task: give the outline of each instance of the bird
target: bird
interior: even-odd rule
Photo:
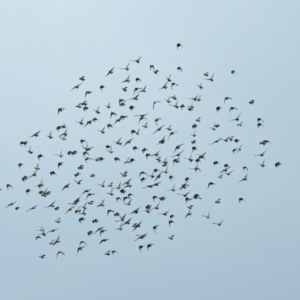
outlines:
[[[247,181],[247,178],[248,174],[247,174],[238,182]]]
[[[207,80],[211,81],[212,83],[214,80],[214,73],[211,77],[206,79]]]
[[[239,116],[235,118],[230,121],[239,121],[239,117],[240,117],[241,113],[238,115]]]
[[[79,88],[82,83],[75,85],[70,91],[74,90],[75,89],[79,89]]]
[[[99,245],[104,242],[107,242],[109,240],[107,239],[102,239],[99,243]]]
[[[55,156],[57,156],[61,158],[63,157],[62,151],[61,150],[60,154],[55,154]]]
[[[54,205],[56,201],[57,200],[53,201],[52,203],[45,207],[45,208],[54,207],[52,208],[56,207]]]
[[[135,60],[130,60],[135,62],[137,63],[140,63],[140,60],[142,56],[139,57],[139,58]]]
[[[14,205],[16,202],[17,201],[13,202],[12,202],[8,204],[5,208],[7,208]]]
[[[215,185],[215,183],[214,182],[209,182],[208,185],[207,189],[208,188],[213,185]]]
[[[156,231],[159,226],[160,225],[155,225],[152,227],[154,232],[156,233]]]
[[[113,68],[109,70],[106,76],[106,77],[114,73],[113,72],[113,71],[115,67],[113,67]],[[103,87],[104,87],[104,86],[103,85]],[[100,88],[101,90],[101,87]]]
[[[34,210],[37,206],[38,205],[34,205],[34,206],[27,210],[26,212],[31,211],[29,210]]]
[[[155,244],[147,244],[147,252],[149,249],[150,248]]]
[[[56,257],[57,258],[59,254],[64,255],[65,255],[65,253],[61,251],[58,251]]]
[[[91,91],[86,91],[85,93],[85,97],[93,92]]]
[[[213,224],[220,226],[221,226],[224,220],[220,221],[222,222],[217,223],[213,222]]]
[[[127,71],[129,71],[129,64],[130,66],[129,62],[125,68],[119,68]]]
[[[81,251],[86,247],[84,246],[79,246],[77,249],[77,256],[79,252],[80,251]]]
[[[201,215],[204,217],[208,219],[210,218],[210,212],[206,215]]]
[[[185,218],[192,215],[192,210],[189,208],[187,213],[184,218]]]
[[[71,183],[66,184],[64,187],[63,187],[61,191],[62,191],[67,188],[69,188],[69,187]]]
[[[182,44],[178,43],[177,42],[176,48],[177,46],[177,51],[181,46],[183,48]]]
[[[259,156],[263,157],[265,153],[267,150],[266,150],[260,154],[254,155],[255,156]]]
[[[38,131],[29,137],[29,138],[34,137],[38,137],[41,130]]]

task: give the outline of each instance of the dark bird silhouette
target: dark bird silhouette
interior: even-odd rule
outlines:
[[[213,185],[215,185],[215,183],[213,182],[209,182],[208,184],[208,188]]]
[[[265,153],[267,150],[266,150],[260,154],[254,155],[255,156],[259,156],[263,157]]]
[[[238,182],[247,181],[247,178],[248,174],[247,174]]]
[[[213,222],[213,224],[220,226],[221,226],[224,220],[220,221],[222,222],[216,223]]]
[[[69,187],[71,183],[66,184],[64,187],[63,187],[61,191],[62,191],[67,188],[69,188]]]
[[[127,71],[129,71],[129,62],[125,68],[119,68]]]
[[[58,251],[56,257],[57,258],[59,254],[64,255],[65,255],[65,253],[61,251]]]
[[[201,215],[204,217],[208,219],[210,218],[210,212],[206,215]]]
[[[137,63],[140,63],[140,60],[142,56],[141,56],[136,60],[130,60],[135,62]]]
[[[84,246],[79,246],[77,249],[77,256],[80,250],[81,251],[84,250],[82,249],[86,247]]]
[[[34,137],[38,137],[41,130],[39,130],[39,131],[35,133],[31,136],[28,138]]]
[[[5,208],[5,209],[9,207],[14,205],[16,202],[11,202],[13,203],[9,203]]]
[[[99,243],[99,245],[104,242],[107,242],[109,240],[107,239],[102,239]]]
[[[25,212],[27,212],[31,210],[33,210],[38,206],[36,205],[32,207]]]
[[[147,244],[147,252],[149,249],[150,248],[155,244]]]
[[[109,75],[113,74],[113,71],[115,67],[113,67],[113,68],[109,70],[106,76],[107,77]],[[100,88],[101,90],[101,87]]]
[[[214,80],[214,73],[211,77],[206,79],[207,80],[211,81],[212,83]]]
[[[181,46],[183,48],[182,44],[178,43],[177,43],[176,47],[177,45],[177,51]]]
[[[85,93],[85,97],[93,92],[91,91],[86,91]]]
[[[74,90],[75,89],[79,89],[79,88],[82,83],[79,84],[74,86],[70,91]]]

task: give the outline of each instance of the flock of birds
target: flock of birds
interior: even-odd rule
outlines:
[[[47,228],[43,225],[36,230],[35,238],[37,243],[45,243],[44,252],[38,255],[43,260],[49,252],[56,258],[67,254],[60,229],[65,222],[74,233],[76,227],[85,224],[87,229],[82,237],[81,232],[74,238],[78,240],[73,253],[78,254],[93,243],[99,246],[105,255],[110,256],[122,252],[122,248],[117,242],[120,237],[119,232],[125,232],[126,237],[137,251],[148,251],[157,244],[157,235],[163,235],[166,241],[172,241],[175,237],[176,225],[192,216],[193,209],[201,201],[205,201],[201,195],[202,188],[198,182],[201,173],[201,182],[206,181],[206,192],[216,189],[220,180],[224,180],[233,173],[237,175],[231,183],[242,185],[248,180],[248,162],[241,163],[238,153],[243,150],[243,143],[237,136],[243,127],[243,113],[238,108],[238,102],[225,94],[214,112],[210,112],[210,118],[226,110],[229,117],[226,124],[215,123],[207,130],[218,133],[219,128],[228,126],[231,134],[211,141],[205,146],[202,141],[197,139],[201,122],[205,115],[199,116],[202,99],[200,94],[205,87],[214,83],[215,75],[208,72],[203,73],[203,82],[194,85],[197,95],[183,99],[174,94],[184,79],[182,66],[176,67],[176,75],[162,76],[160,71],[152,64],[144,69],[163,81],[160,86],[152,87],[161,98],[155,99],[148,97],[148,86],[138,74],[142,74],[143,58],[139,57],[122,68],[113,67],[104,74],[104,83],[92,90],[83,89],[88,78],[81,76],[78,83],[71,89],[72,96],[82,99],[74,105],[59,107],[56,113],[60,120],[68,109],[72,115],[82,114],[79,120],[68,120],[69,124],[56,125],[48,131],[38,130],[20,142],[22,149],[27,152],[28,158],[17,165],[25,194],[35,202],[30,207],[28,199],[23,203],[15,201],[7,204],[4,209],[20,209],[31,214],[37,211],[51,211],[51,218],[55,215]],[[256,165],[264,168],[269,140],[263,139],[256,144],[264,149],[258,153],[251,153]],[[125,79],[117,82],[113,89],[121,90],[122,98],[112,99],[104,104],[103,98],[109,98],[109,86],[117,72]],[[227,162],[220,162],[213,157],[215,151],[209,151],[222,143],[230,146]],[[212,211],[206,211],[197,216],[216,226],[222,226],[225,218],[215,219]],[[264,120],[260,117],[255,117],[256,125],[250,124],[254,128],[264,127]],[[234,70],[229,70],[228,75],[232,81],[239,74]],[[239,169],[233,169],[229,160],[233,160],[239,164]],[[222,197],[212,201],[212,206],[221,204]],[[202,178],[206,167],[209,173],[209,179]],[[5,189],[10,190],[16,188],[8,182]],[[183,46],[178,42],[176,51],[182,51]],[[237,204],[246,201],[242,196],[237,199]],[[39,147],[44,147],[47,142],[47,149],[42,153]],[[255,104],[255,100],[247,100],[251,106]],[[275,167],[279,167],[281,163],[275,161]],[[50,245],[54,250],[48,251]]]

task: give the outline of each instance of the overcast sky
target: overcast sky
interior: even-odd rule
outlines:
[[[299,208],[299,125],[299,58],[300,42],[299,5],[294,1],[244,1],[71,1],[0,1],[1,59],[1,168],[0,177],[1,219],[0,286],[2,299],[209,299],[299,299],[300,248],[298,222]],[[161,160],[168,156],[168,174],[163,173],[159,187],[142,189],[154,181],[149,178],[142,183],[138,176],[141,171],[149,173],[156,167],[165,170],[152,155],[148,160],[140,150],[145,147],[153,154],[160,150]],[[150,203],[153,207],[159,202],[151,200],[154,195],[166,197],[158,210],[133,215],[131,224],[119,232],[117,217],[107,216],[107,209],[113,209],[122,215]],[[110,187],[102,188],[97,184],[114,182],[113,187],[131,178],[133,185],[126,191],[134,194],[131,205],[126,206],[114,200],[120,193],[114,189],[115,196],[108,195]],[[95,194],[85,216],[66,211],[84,189],[91,189]],[[192,170],[196,165],[185,160],[191,155],[193,124],[197,124],[194,156],[207,152],[199,164],[201,171]],[[85,139],[91,148],[90,157],[104,156],[104,162],[83,161],[81,139]],[[39,197],[37,185],[42,179],[52,193],[46,197]],[[101,226],[108,229],[107,235],[90,237],[86,233]],[[56,127],[65,123],[68,129],[67,141],[61,141]],[[176,194],[190,191],[190,196],[198,193],[203,198],[185,203],[183,196]],[[82,185],[75,184],[73,175],[81,163],[86,167],[81,171]],[[36,240],[40,226],[58,231]],[[174,147],[183,143],[179,164],[173,163]],[[230,163],[232,174],[217,178],[224,163]],[[190,187],[182,191],[168,192],[175,184],[178,189],[188,176]],[[131,100],[134,88],[146,86],[146,93],[140,92],[138,101]],[[241,142],[221,142],[210,145],[215,140],[233,135]],[[158,143],[168,132],[169,125],[177,132],[162,145]],[[40,167],[35,178],[22,182],[22,176],[32,174],[37,163]],[[96,116],[98,121],[84,127],[77,124],[83,117],[85,122]],[[129,117],[115,125],[116,116],[111,116],[110,111]],[[175,86],[160,90],[170,74]],[[170,104],[185,104],[183,110],[170,105],[164,99],[176,95]],[[147,122],[133,115],[148,113],[148,128],[141,127]],[[87,99],[89,108],[87,112],[75,105]],[[121,147],[115,143],[121,136],[123,143],[132,138],[131,144]],[[149,233],[145,240],[135,241],[135,234]],[[132,224],[141,221],[143,226],[132,233]],[[43,208],[55,201],[60,210]],[[57,246],[48,244],[59,235],[61,239]],[[80,240],[88,245],[76,254]],[[135,157],[135,163],[123,164],[128,157]],[[193,205],[191,216],[184,218],[188,211],[187,205]],[[106,151],[105,145],[113,145],[113,155]],[[66,155],[69,150],[79,151],[75,157]],[[205,71],[214,76],[211,83],[204,75]],[[117,250],[115,255],[103,255],[107,250]],[[263,126],[257,128],[257,118],[263,118]],[[174,224],[168,225],[170,214],[174,214]],[[40,129],[39,138],[28,138]],[[160,71],[156,74],[149,69],[150,64]],[[119,106],[119,99],[125,99],[126,106]],[[272,144],[260,145],[261,140],[269,140]],[[130,174],[124,178],[119,173],[126,170]],[[59,161],[65,162],[60,171],[57,167]],[[249,180],[238,183],[247,173]],[[27,146],[20,147],[20,141],[28,141]],[[212,131],[213,124],[220,124],[220,128]],[[105,198],[105,207],[96,207]],[[122,83],[130,73],[130,83]],[[198,94],[202,101],[190,100]],[[233,153],[232,149],[241,145],[241,150]],[[267,150],[264,157],[253,156]],[[57,114],[57,108],[66,108],[62,113]],[[57,250],[66,253],[56,258]],[[115,126],[111,130],[106,127],[109,122]],[[52,169],[60,175],[49,176]],[[80,205],[84,205],[86,198],[82,195]],[[156,234],[151,228],[160,224]],[[27,151],[31,145],[34,154],[30,155]],[[69,182],[71,188],[60,191]],[[129,62],[130,71],[122,70]],[[140,135],[130,133],[140,128]],[[54,156],[64,151],[64,158]],[[51,130],[54,139],[46,138]],[[69,90],[81,82],[79,89]],[[163,124],[162,131],[152,133]],[[61,216],[60,225],[53,221]],[[282,162],[278,169],[273,165],[277,162]],[[25,212],[36,204],[36,210]],[[121,162],[115,162],[112,157],[119,157]],[[110,239],[99,245],[101,238]],[[210,220],[202,217],[210,212]],[[127,93],[120,89],[127,84]],[[224,96],[233,98],[224,103]],[[230,121],[240,114],[239,121]],[[168,216],[158,215],[169,210]],[[222,226],[212,225],[223,220]],[[265,158],[265,168],[259,166]],[[85,220],[79,224],[78,219],[83,216]],[[96,217],[100,223],[91,224]],[[132,62],[141,56],[140,63]],[[161,118],[156,126],[154,118]],[[105,135],[98,132],[105,127]],[[113,74],[105,75],[114,67]],[[98,106],[101,114],[94,113]],[[231,106],[238,108],[229,113]],[[45,157],[38,161],[37,154]],[[85,75],[84,83],[78,79]],[[203,90],[196,86],[202,82]],[[146,250],[146,245],[151,243],[152,247]],[[209,182],[217,183],[207,188]],[[177,42],[184,46],[177,49]],[[85,91],[93,92],[85,97]],[[132,146],[140,148],[134,152]],[[174,233],[174,240],[168,239]]]

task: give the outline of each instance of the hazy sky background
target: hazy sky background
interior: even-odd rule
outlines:
[[[300,37],[299,4],[295,1],[108,1],[0,1],[1,61],[1,164],[0,181],[1,213],[0,289],[2,299],[177,299],[299,299],[300,293],[299,283],[300,251],[298,218],[300,206],[299,201],[299,119]],[[206,173],[196,175],[192,169],[189,173],[194,191],[199,193],[204,200],[195,200],[192,217],[182,220],[187,211],[184,201],[178,196],[175,201],[165,190],[172,187],[172,182],[166,184],[163,191],[151,191],[150,202],[153,194],[169,195],[163,209],[170,209],[176,216],[174,227],[162,226],[161,232],[141,244],[154,241],[151,250],[140,253],[130,231],[123,230],[114,243],[101,248],[86,235],[88,225],[78,223],[78,216],[71,215],[57,227],[52,221],[59,215],[42,208],[55,200],[60,201],[63,214],[67,203],[75,199],[83,188],[45,198],[26,196],[27,185],[20,180],[24,173],[16,167],[19,162],[32,166],[38,163],[18,144],[41,128],[41,138],[34,141],[36,149],[46,157],[60,152],[62,143],[57,137],[55,126],[67,123],[70,135],[64,150],[80,149],[79,138],[87,138],[93,147],[100,146],[104,155],[104,145],[124,136],[123,141],[130,138],[130,130],[137,127],[137,119],[128,122],[129,128],[120,126],[120,131],[102,136],[82,130],[75,122],[83,118],[83,112],[73,106],[84,99],[84,91],[92,89],[90,114],[99,105],[101,111],[106,112],[105,104],[123,97],[131,98],[131,91],[124,95],[120,83],[129,74],[118,69],[142,55],[141,64],[130,63],[132,79],[139,75],[143,81],[139,86],[147,85],[147,107],[137,109],[134,113],[146,113],[155,99],[164,102],[168,95],[177,94],[180,103],[190,105],[191,101],[187,99],[199,93],[205,100],[195,107],[190,121],[188,113],[165,106],[156,116],[164,116],[169,124],[182,130],[199,115],[203,120],[197,129],[198,153],[207,151],[208,159],[202,163]],[[237,166],[246,163],[250,168],[248,181],[241,186],[235,183],[245,175],[236,169],[232,175],[219,181],[214,190],[207,190],[208,180],[218,182],[211,162],[215,159],[224,162],[232,159],[231,146],[223,149],[220,145],[207,146],[211,141],[226,136],[227,130],[216,132],[209,129],[216,121],[231,126],[232,132],[242,140],[243,150],[234,158]],[[233,96],[232,105],[240,108],[245,125],[240,131],[227,121],[237,116],[237,112],[228,113],[229,104],[217,114],[214,108],[223,102],[224,96]],[[45,241],[35,241],[35,234],[42,224],[47,229],[60,228],[62,242],[54,248]],[[97,184],[113,174],[114,164],[106,160],[99,168],[96,178],[85,177],[86,184],[101,193]],[[272,144],[267,146],[266,168],[258,166],[262,159],[252,156],[266,149],[258,143],[267,138]],[[161,93],[156,90],[163,85],[170,74],[181,86]],[[129,211],[137,208],[148,190],[138,190]],[[127,166],[132,173],[153,167],[146,164]],[[70,180],[66,178],[62,181],[54,179],[51,188],[59,190]],[[87,79],[78,91],[69,92],[83,74]],[[101,113],[95,129],[101,129],[110,121]],[[172,149],[182,141],[188,143],[191,137],[177,136],[172,142]],[[47,171],[56,168],[57,157],[42,165]],[[79,240],[87,241],[88,246],[75,256]],[[215,82],[205,82],[203,74],[207,71],[214,74]],[[119,253],[114,256],[105,256],[103,252],[116,247]],[[21,207],[18,211],[4,206],[14,201]],[[256,117],[264,119],[264,128],[256,128]],[[158,75],[149,72],[150,63],[160,70]],[[51,129],[55,135],[52,145],[46,137]],[[209,211],[215,215],[208,221],[201,216]],[[67,255],[54,259],[58,250],[64,251]],[[178,179],[182,174],[179,164],[174,173]],[[104,77],[113,66],[116,70],[111,77]],[[213,202],[220,197],[224,200],[218,208]],[[36,211],[25,213],[27,209],[38,203]],[[66,107],[66,111],[58,116],[57,107]],[[201,82],[206,85],[202,92],[195,86]],[[221,227],[210,224],[225,219]],[[239,205],[238,197],[242,195],[247,200]],[[173,232],[176,236],[172,242],[166,238]],[[273,166],[276,161],[283,163],[278,169]],[[14,189],[6,190],[6,183],[11,183]],[[253,107],[248,104],[249,99],[256,99]],[[30,186],[37,184],[43,176],[39,176]],[[104,197],[97,195],[94,206]],[[101,95],[100,83],[107,87]],[[185,48],[176,49],[176,43],[181,43]],[[141,212],[135,220],[146,218]],[[175,69],[179,66],[183,68],[182,74]],[[233,69],[238,72],[233,76],[229,73]],[[150,130],[157,127],[152,121]],[[162,224],[166,219],[154,219],[158,221]],[[100,222],[106,226],[106,217]],[[47,254],[43,260],[37,256]],[[155,140],[164,136],[160,133]],[[141,139],[141,144],[149,142]]]

